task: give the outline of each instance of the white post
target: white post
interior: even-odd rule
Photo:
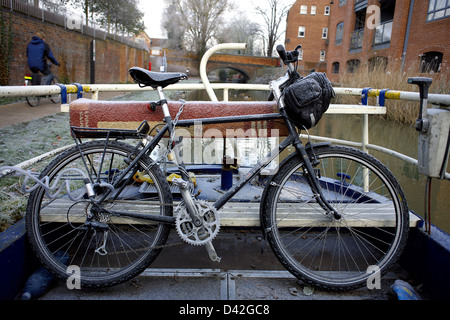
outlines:
[[[212,88],[207,76],[206,70],[206,66],[209,59],[215,52],[222,50],[239,50],[239,49],[243,50],[247,47],[245,43],[224,43],[226,44],[221,44],[214,46],[208,50],[204,55],[201,61],[200,66],[200,75],[206,90],[208,94],[211,101],[217,102],[218,100]]]
[[[368,120],[369,122],[369,117],[368,113],[363,115],[362,132],[362,138],[363,136],[362,145],[362,150],[368,154],[368,150],[367,146],[369,143],[369,125]],[[364,167],[363,170],[363,174],[364,192],[368,192],[369,190],[370,179],[369,175],[369,171],[368,169]]]

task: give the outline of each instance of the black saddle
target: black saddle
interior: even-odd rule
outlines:
[[[186,74],[182,73],[164,73],[154,72],[138,67],[134,67],[129,70],[129,72],[134,81],[142,87],[149,86],[155,89],[158,87],[162,87],[163,88],[167,86],[188,78]]]

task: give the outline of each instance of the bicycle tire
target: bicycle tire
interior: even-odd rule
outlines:
[[[56,94],[58,95],[51,95],[50,98],[51,102],[56,104],[57,103],[59,102],[61,97],[60,94]],[[52,79],[50,85],[55,85],[59,82],[58,81],[56,77],[52,77],[54,78]]]
[[[26,99],[27,104],[31,107],[37,107],[39,105],[40,101],[40,97],[38,96],[30,96],[32,97],[27,96]]]
[[[108,225],[108,232],[104,243],[105,231],[85,227],[86,216],[92,212],[92,204],[84,197],[77,201],[69,199],[67,191],[61,192],[53,201],[48,197],[43,187],[39,187],[31,193],[28,203],[26,221],[27,231],[32,248],[45,267],[59,278],[66,279],[70,276],[67,272],[67,265],[74,265],[80,268],[81,286],[99,288],[118,284],[137,276],[156,259],[168,237],[170,228],[167,224],[153,223],[143,220],[113,216],[107,213],[94,213],[94,221]],[[63,181],[70,181],[70,191],[72,198],[83,193],[83,178],[74,168],[85,172],[90,171],[93,181],[110,183],[117,179],[121,171],[129,165],[124,160],[135,152],[134,147],[120,142],[113,141],[107,142],[101,140],[84,143],[79,145],[89,170],[85,169],[78,147],[71,148],[52,161],[40,175],[40,179],[48,175],[50,187],[59,178]],[[105,208],[119,211],[130,210],[173,216],[172,196],[167,182],[158,166],[149,157],[143,156],[137,165],[141,171],[153,180],[154,195],[143,197],[139,190],[143,181],[138,182],[134,179],[122,180],[125,190],[114,198],[114,192],[105,201]],[[100,197],[104,186],[93,184]],[[99,251],[101,244],[106,244],[103,251]]]
[[[263,196],[261,212],[262,227],[274,253],[285,268],[304,283],[327,290],[347,290],[361,287],[373,280],[374,272],[381,277],[399,257],[406,243],[409,224],[409,212],[403,191],[392,173],[380,162],[373,157],[359,150],[340,146],[319,146],[314,149],[319,163],[315,168],[316,174],[320,174],[320,185],[328,201],[343,216],[338,220],[331,214],[327,215],[314,198],[303,170],[303,161],[296,153],[289,156],[280,166],[279,170],[267,185]],[[364,183],[366,177],[370,177],[369,183]]]

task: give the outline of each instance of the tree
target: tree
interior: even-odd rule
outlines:
[[[259,15],[263,17],[265,23],[264,24],[267,34],[266,33],[267,41],[267,56],[271,57],[276,43],[280,38],[284,31],[279,30],[280,26],[292,5],[294,3],[291,1],[287,2],[284,0],[265,0],[266,7],[259,6],[258,5],[256,9]]]
[[[13,19],[11,13],[9,15],[8,22],[4,16],[5,13],[2,10],[0,13],[0,85],[4,86],[8,85],[11,68],[11,61],[13,50],[13,40],[12,23]]]
[[[166,1],[166,6],[163,13],[164,18],[161,24],[162,29],[165,30],[167,38],[168,40],[164,43],[168,48],[173,49],[179,50],[183,48],[185,44],[184,35],[184,28],[181,24],[180,17],[176,10],[175,4],[171,3],[174,1]]]
[[[89,19],[89,14],[91,14],[91,19],[93,16],[94,8],[96,1],[92,0],[81,0],[83,1],[75,0],[60,0],[62,4],[66,5],[68,4],[72,6],[77,7],[82,9],[85,16],[85,25],[88,25]]]
[[[255,42],[258,36],[260,36],[262,31],[259,24],[248,19],[244,12],[239,12],[241,13],[235,15],[218,33],[216,37],[219,43],[246,43],[247,45],[246,53],[250,55],[256,54]]]
[[[88,25],[89,18],[97,21],[110,32],[111,26],[114,26],[116,30],[120,30],[128,34],[137,34],[145,29],[145,26],[142,20],[144,15],[138,8],[138,0],[85,0],[81,1],[77,0],[60,0],[62,3],[83,9],[86,21],[86,25]]]
[[[166,0],[167,6],[172,8],[172,23],[178,23],[184,30],[183,39],[186,45],[190,46],[200,59],[206,51],[211,42],[215,37],[223,24],[223,16],[231,8],[231,4],[229,0]],[[165,27],[166,32],[174,31],[175,28]]]
[[[145,26],[142,20],[144,15],[137,7],[138,5],[138,0],[104,0],[100,1],[96,0],[96,4],[95,9],[98,15],[97,19],[103,27],[104,26],[109,33],[112,25],[118,30],[120,29],[129,34],[137,34],[144,30]]]

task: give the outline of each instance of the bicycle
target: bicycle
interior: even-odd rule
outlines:
[[[58,81],[51,71],[52,64],[48,62],[50,74],[46,75],[42,75],[38,73],[26,74],[24,77],[24,86],[35,85],[54,85],[58,83]],[[58,103],[60,100],[60,95],[50,95],[46,96],[27,96],[26,99],[27,102],[30,107],[35,107],[39,105],[41,99],[46,98],[50,99],[51,103]]]
[[[145,120],[136,130],[102,129],[72,127],[71,131],[77,145],[53,160],[40,175],[41,184],[31,192],[27,208],[26,223],[31,245],[43,264],[52,272],[63,279],[68,279],[67,265],[77,265],[80,269],[81,285],[87,287],[104,287],[121,283],[138,275],[151,264],[166,245],[170,229],[175,228],[183,243],[204,245],[212,261],[220,261],[212,242],[220,231],[221,210],[233,196],[253,179],[285,149],[291,145],[294,151],[279,164],[279,170],[267,179],[260,202],[252,205],[258,206],[262,232],[281,264],[300,280],[308,284],[331,290],[347,290],[365,285],[374,270],[384,273],[398,258],[406,243],[409,224],[409,212],[403,191],[393,174],[380,162],[372,156],[356,149],[324,143],[304,145],[299,137],[300,130],[286,113],[283,96],[284,87],[298,76],[293,65],[298,51],[287,52],[279,45],[278,51],[288,70],[285,76],[271,82],[271,94],[279,107],[279,113],[188,120],[178,119],[183,109],[172,119],[162,88],[187,78],[179,73],[157,73],[138,68],[130,68],[130,73],[139,86],[151,86],[158,92],[160,101],[149,104],[154,108],[162,108],[165,122],[152,128]],[[207,124],[229,123],[262,120],[282,120],[290,133],[282,142],[226,192],[212,203],[198,198],[193,179],[180,153],[182,141],[174,136],[175,127],[191,127],[197,121]],[[176,171],[169,184],[167,175],[172,172],[162,172],[162,165],[149,156],[159,145],[166,134],[170,136],[164,156],[175,154]],[[138,142],[131,144],[120,140],[134,140]],[[83,143],[83,138],[98,139]]]

